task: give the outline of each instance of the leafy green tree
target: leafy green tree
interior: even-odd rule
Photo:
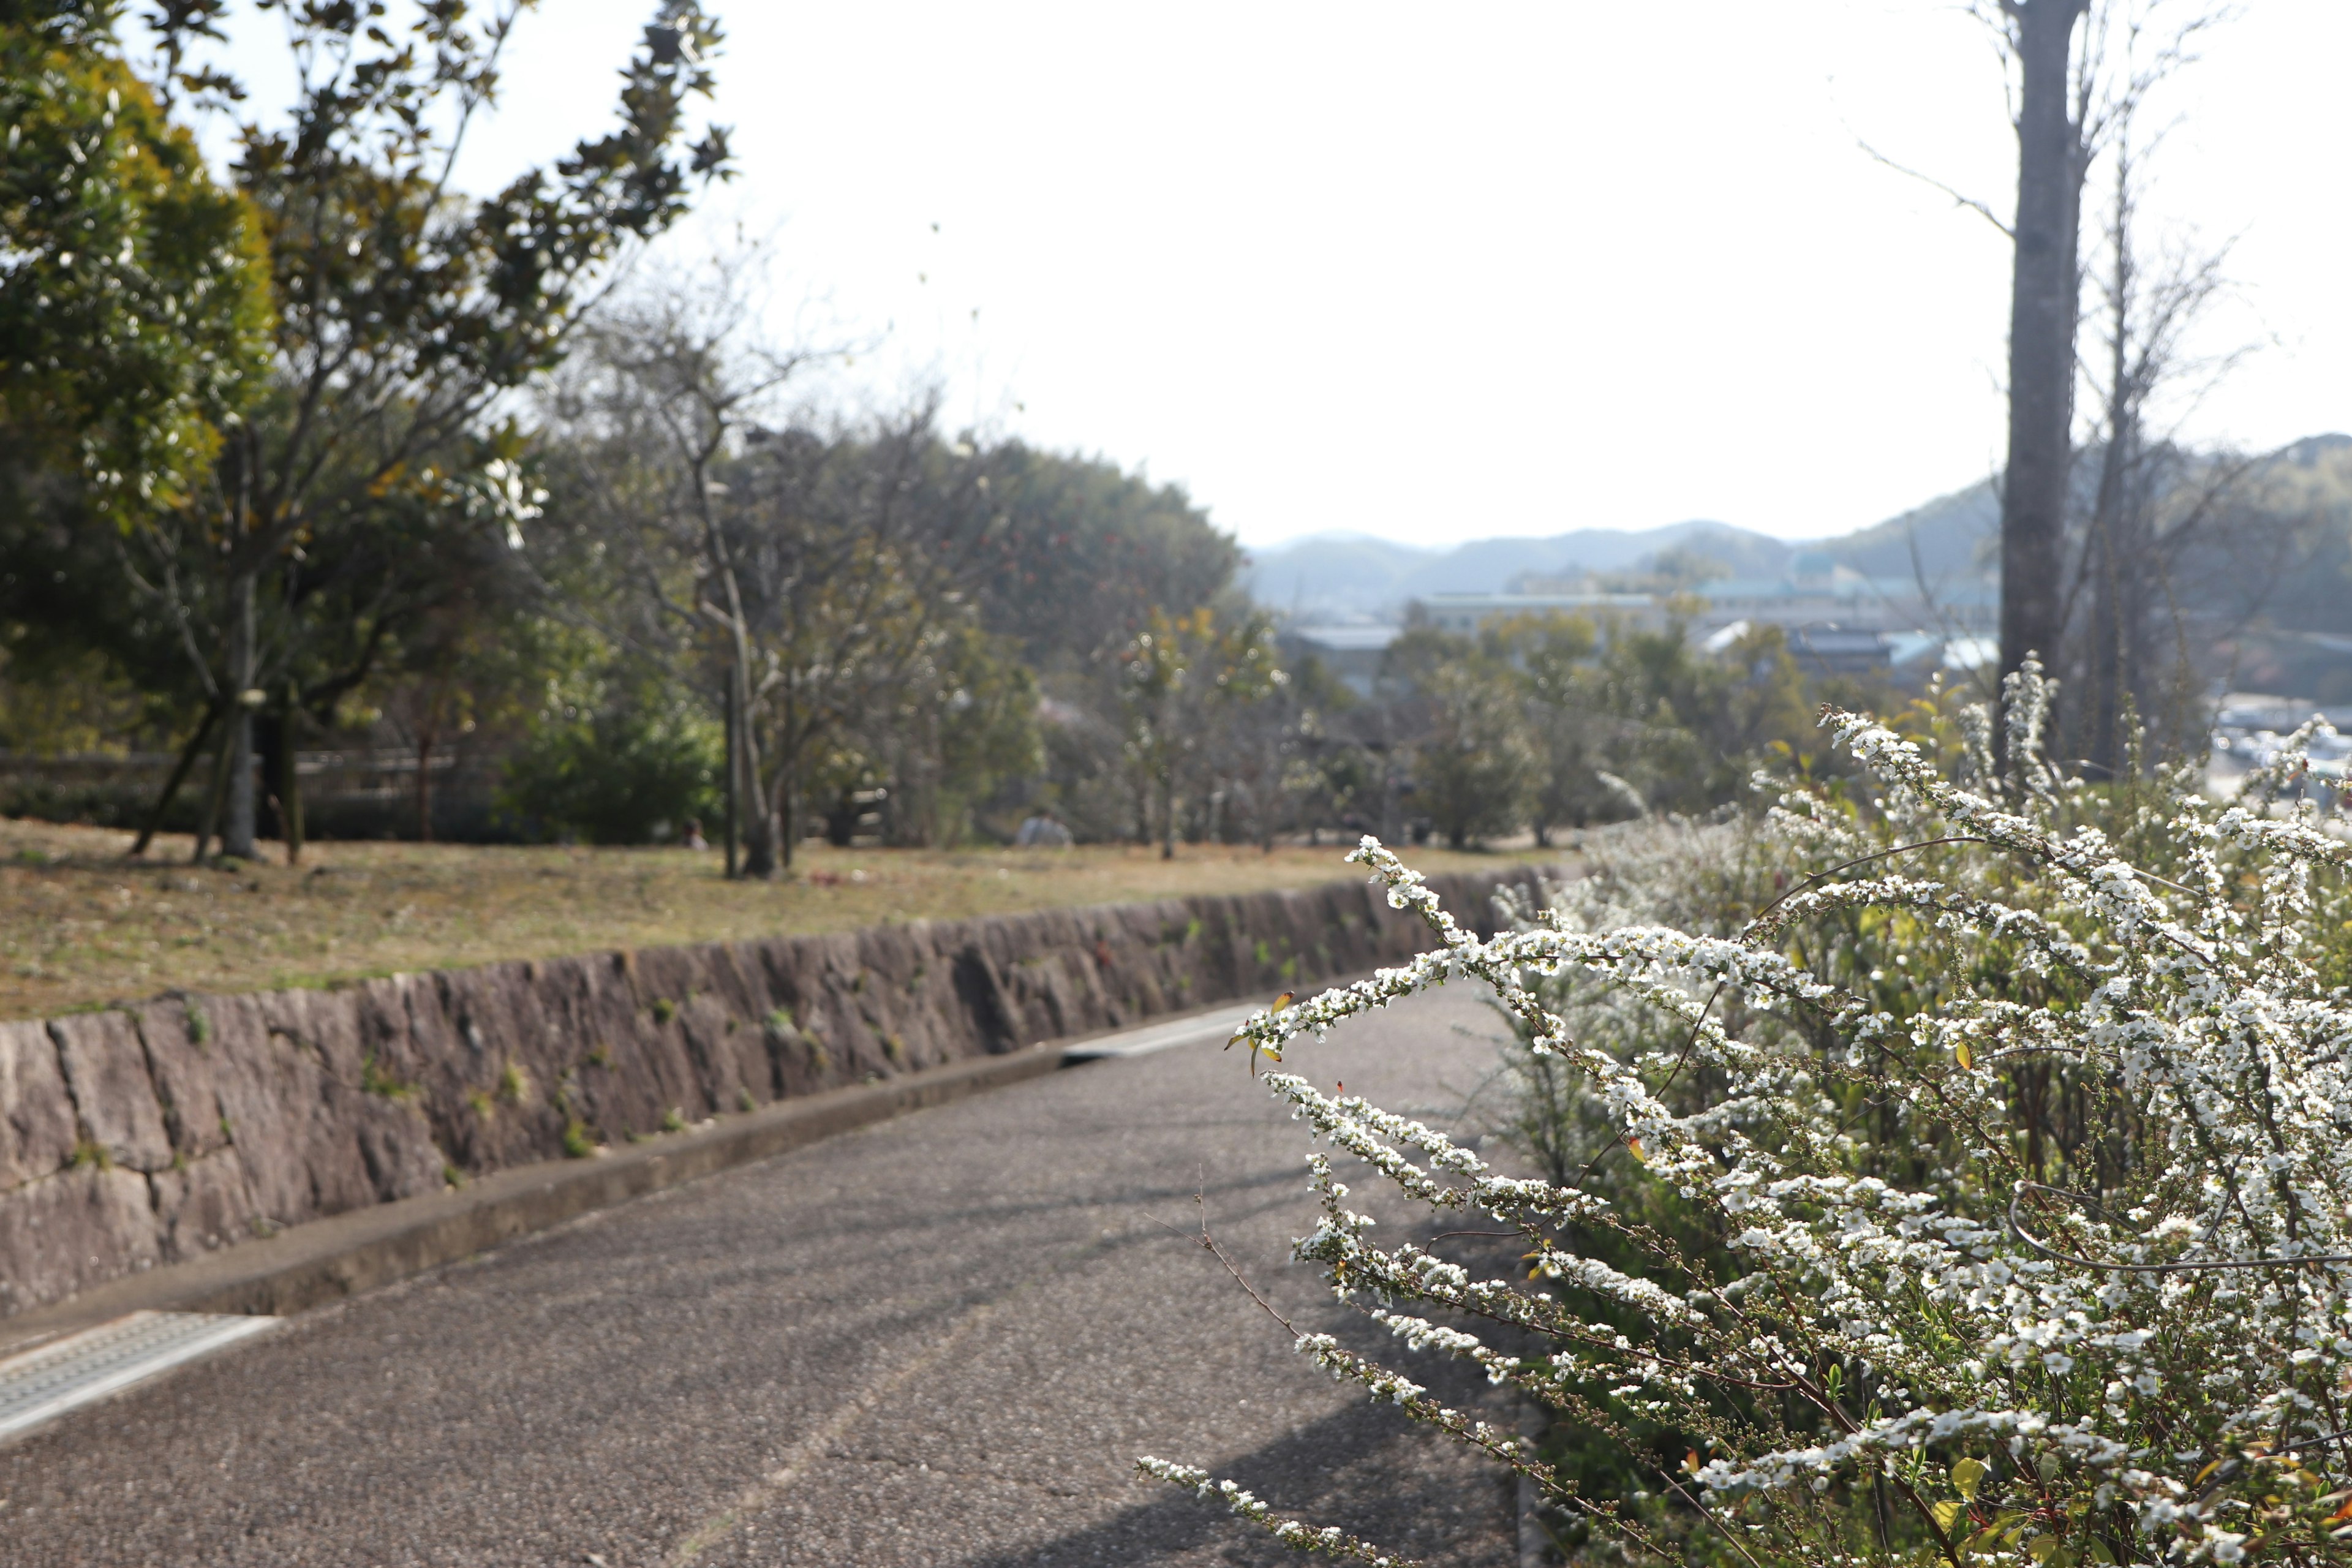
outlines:
[[[926,740],[928,755],[916,768],[901,768],[929,785],[922,794],[922,843],[949,846],[971,837],[979,811],[1015,785],[1040,773],[1044,762],[1037,719],[1038,695],[1035,678],[1007,639],[989,636],[974,618],[953,626],[936,661],[914,689],[925,721],[913,731]]]
[[[1671,621],[1655,630],[1626,629],[1610,638],[1591,668],[1591,705],[1601,721],[1598,756],[1610,773],[1629,783],[1640,804],[1650,809],[1696,812],[1731,799],[1775,744],[1801,749],[1819,743],[1803,681],[1779,627],[1756,627],[1717,656],[1695,647],[1682,624]]]
[[[1312,830],[1335,817],[1333,789],[1346,791],[1351,773],[1368,760],[1338,731],[1333,720],[1355,707],[1355,695],[1311,655],[1287,662],[1244,700],[1219,704],[1207,731],[1202,766],[1209,794],[1204,836],[1222,842],[1254,842],[1270,852],[1277,835],[1305,826]]]
[[[1067,673],[1116,651],[1144,629],[1155,606],[1171,616],[1186,615],[1225,591],[1240,561],[1238,548],[1177,485],[1153,485],[1107,462],[1042,451],[1015,441],[976,452],[998,525],[978,553],[975,592],[989,629],[1018,639],[1025,661],[1049,674]]]
[[[1492,671],[1507,672],[1523,694],[1536,763],[1528,802],[1538,841],[1547,841],[1549,828],[1659,810],[1694,813],[1729,800],[1776,746],[1797,750],[1812,743],[1811,710],[1801,677],[1778,627],[1758,627],[1717,655],[1695,647],[1679,621],[1648,630],[1554,614],[1512,617],[1481,631],[1478,656]]]
[[[685,146],[688,103],[710,92],[719,29],[693,0],[662,0],[625,71],[617,128],[477,202],[450,191],[450,172],[467,124],[492,103],[520,0],[484,10],[463,0],[437,0],[396,29],[384,0],[268,0],[286,21],[298,78],[295,102],[283,128],[240,124],[234,181],[261,216],[277,306],[269,395],[233,428],[205,485],[171,527],[152,533],[133,579],[163,612],[186,625],[205,679],[233,702],[224,772],[229,790],[226,849],[252,852],[251,716],[314,642],[320,622],[303,612],[365,592],[380,616],[395,619],[435,596],[433,551],[409,552],[400,576],[320,593],[320,563],[366,558],[334,547],[337,535],[365,534],[403,505],[452,531],[479,526],[478,498],[505,489],[490,466],[505,459],[487,426],[500,397],[562,359],[584,300],[626,246],[660,232],[684,212],[691,185],[728,169],[723,131]],[[236,84],[185,64],[215,30],[226,0],[176,0],[155,18],[165,81],[209,114],[226,114]]]
[[[1494,638],[1475,640],[1426,626],[1411,629],[1393,642],[1384,660],[1383,679],[1405,688],[1403,700],[1412,711],[1413,805],[1456,849],[1475,839],[1508,833],[1520,824],[1538,768],[1515,673]]]
[[[1537,843],[1549,846],[1551,827],[1621,813],[1625,803],[1600,776],[1610,765],[1601,752],[1591,668],[1601,641],[1592,619],[1555,611],[1513,617],[1496,629],[1496,640],[1514,666],[1526,698],[1534,762],[1529,814]]]
[[[1192,782],[1211,726],[1236,707],[1267,697],[1288,679],[1276,660],[1270,623],[1259,613],[1221,628],[1211,607],[1205,605],[1174,617],[1155,605],[1148,612],[1145,626],[1118,655],[1119,702],[1125,723],[1127,753],[1139,779],[1139,817],[1148,827],[1155,797],[1161,857],[1172,859],[1180,821],[1180,796]]]
[[[184,774],[223,706],[182,664],[191,628],[122,601],[117,562],[125,543],[201,490],[224,437],[259,392],[268,368],[272,301],[259,215],[246,198],[212,179],[193,141],[126,61],[115,34],[123,8],[106,0],[0,0],[0,639],[9,658],[11,729],[53,729],[61,700],[127,681],[170,710],[196,700],[204,710],[174,778]]]
[[[124,59],[115,34],[123,8],[109,0],[0,0],[0,125],[6,128],[0,170],[0,423],[12,458],[61,468],[75,479],[87,515],[125,529],[191,498],[221,445],[222,431],[254,397],[268,359],[271,296],[258,212],[246,197],[214,182],[189,132],[175,124]]]
[[[747,794],[776,824],[781,867],[749,864],[751,875],[788,868],[820,776],[840,771],[825,763],[828,754],[872,756],[862,740],[874,718],[928,689],[934,696],[955,689],[936,678],[977,614],[969,591],[976,547],[990,535],[994,513],[971,444],[940,439],[933,405],[924,402],[871,426],[826,437],[803,428],[766,434],[728,467],[712,514],[729,560],[756,681],[745,710],[764,773]]]
[[[660,670],[639,668],[590,681],[583,689],[551,691],[545,708],[508,766],[499,802],[528,830],[598,844],[636,844],[671,837],[688,817],[708,818],[718,800],[724,741],[704,707]]]

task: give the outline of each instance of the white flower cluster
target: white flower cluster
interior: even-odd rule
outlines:
[[[1532,1476],[1561,1508],[1633,1549],[1675,1557],[1700,1532],[1756,1565],[1911,1555],[2037,1563],[2232,1561],[2266,1549],[2300,1561],[2352,1563],[2352,921],[2339,877],[2352,847],[2267,796],[2293,753],[2247,798],[2217,805],[2174,780],[2090,790],[2039,754],[2046,689],[2031,666],[2008,692],[2010,766],[1997,773],[1981,710],[1903,735],[1861,714],[1824,713],[1866,786],[1784,788],[1768,825],[1771,901],[1706,935],[1650,923],[1624,883],[1520,910],[1516,928],[1482,941],[1447,916],[1416,874],[1370,838],[1354,854],[1439,940],[1412,963],[1249,1022],[1243,1037],[1278,1062],[1284,1041],[1460,978],[1493,987],[1531,1060],[1558,1062],[1611,1139],[1604,1179],[1504,1177],[1440,1131],[1277,1071],[1265,1080],[1322,1143],[1309,1162],[1323,1218],[1295,1251],[1411,1349],[1455,1355],[1542,1402],[1651,1479],[1627,1499],[1595,1498],[1524,1444],[1433,1403],[1418,1385],[1313,1335],[1300,1348],[1322,1364]],[[1489,1278],[1408,1241],[1377,1246],[1339,1175],[1358,1162],[1413,1204],[1486,1215],[1523,1240],[1528,1279]],[[1733,829],[1680,826],[1671,854],[1730,844]]]
[[[1192,1489],[1204,1500],[1223,1502],[1237,1516],[1260,1526],[1286,1545],[1309,1553],[1357,1561],[1381,1568],[1414,1568],[1409,1560],[1391,1556],[1333,1526],[1316,1531],[1296,1521],[1276,1519],[1269,1506],[1231,1480],[1217,1481],[1198,1468],[1145,1456],[1137,1461],[1137,1470],[1144,1476]]]

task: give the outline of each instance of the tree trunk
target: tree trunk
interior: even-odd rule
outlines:
[[[279,723],[278,793],[280,833],[289,867],[299,863],[304,844],[304,825],[299,770],[298,728],[300,708],[295,691],[289,687],[287,706]]]
[[[256,859],[257,801],[253,737],[253,710],[247,697],[254,685],[256,652],[256,574],[249,570],[241,573],[232,587],[235,609],[229,664],[230,720],[225,750],[229,766],[226,821],[222,832],[221,852],[224,856]]]
[[[787,764],[778,764],[774,798],[760,774],[760,730],[751,721],[751,676],[742,662],[736,666],[736,736],[737,763],[743,771],[743,804],[751,807],[751,820],[743,824],[743,875],[765,881],[781,870],[793,868],[793,826],[788,819],[780,833],[775,818],[791,818],[791,807],[785,803]],[[793,710],[786,704],[779,745],[793,746]]]
[[[140,858],[149,848],[179,790],[184,784],[204,744],[218,722],[224,706],[216,700],[207,704],[197,727],[183,747],[173,767],[129,852],[127,858]]]
[[[433,842],[431,770],[436,726],[428,722],[420,728],[417,739],[417,772],[415,795],[419,842]]]
[[[744,849],[742,874],[746,879],[769,879],[791,866],[790,829],[779,835],[778,811],[764,783],[757,729],[751,720],[748,641],[739,635],[733,675],[736,685],[738,764],[740,771],[740,799],[751,809],[750,819],[742,825]],[[787,705],[782,744],[790,747],[792,714]],[[779,774],[778,789],[783,788],[783,779]],[[779,857],[779,837],[783,840]]]
[[[229,788],[230,771],[235,763],[235,752],[228,738],[233,723],[225,728],[221,742],[215,748],[214,765],[207,793],[205,808],[195,837],[191,858],[191,864],[204,862],[208,847],[219,827]],[[234,705],[232,693],[232,704],[225,710],[232,716],[238,710]]]
[[[761,797],[762,814],[771,831],[772,842],[781,846],[781,869],[789,873],[797,844],[802,835],[802,805],[795,752],[791,748],[788,735],[786,755],[779,763],[773,800]],[[775,859],[771,858],[769,874],[773,876],[778,868]]]
[[[2126,435],[2111,426],[2102,466],[2098,499],[2093,514],[2085,568],[2091,595],[2089,625],[2086,631],[2085,756],[2097,780],[2115,778],[2123,749],[2120,730],[2121,715],[2133,673],[2127,668],[2125,578],[2131,564],[2126,558],[2126,466],[2130,459]]]
[[[1160,780],[1160,792],[1161,798],[1161,859],[1171,860],[1175,858],[1176,819],[1176,805],[1173,769],[1162,771]]]
[[[705,554],[716,573],[726,598],[726,625],[731,656],[730,674],[735,719],[733,759],[730,763],[730,788],[742,803],[759,807],[751,821],[744,825],[743,877],[765,879],[778,872],[775,816],[763,786],[756,728],[751,719],[751,643],[743,601],[728,540],[712,506],[708,464],[718,448],[717,440],[691,458],[691,482],[703,529]],[[791,845],[784,845],[783,864],[789,868]],[[789,737],[791,714],[787,711],[784,733]]]
[[[2134,303],[2143,296],[2133,240],[2136,207],[2128,124],[2115,153],[2115,190],[2110,222],[2110,274],[2106,280],[2107,392],[2104,416],[2106,438],[2085,566],[2091,613],[2086,652],[2086,756],[2101,777],[2113,778],[2127,763],[2126,711],[2137,706],[2146,673],[2147,588],[2151,521],[2140,416],[2151,388],[2152,363],[2134,363]]]
[[[2075,337],[2079,312],[2077,255],[2083,157],[2080,128],[2072,116],[2070,64],[2073,32],[2086,0],[2020,0],[2014,8],[2021,73],[2019,182],[2015,231],[2009,370],[2010,421],[2006,472],[2002,489],[2000,668],[2005,675],[2019,668],[2030,654],[2054,661],[2063,633],[2061,550],[2069,493]]]
[[[283,838],[283,814],[278,787],[281,781],[284,727],[279,715],[267,707],[256,710],[253,721],[257,784],[256,830],[257,842]]]
[[[736,699],[736,679],[731,668],[723,688],[722,700],[724,719],[725,768],[723,809],[724,873],[727,879],[735,879],[739,874],[739,801],[740,770],[738,734],[739,718]]]

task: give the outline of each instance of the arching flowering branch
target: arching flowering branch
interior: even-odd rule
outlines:
[[[1545,1180],[1503,1174],[1444,1132],[1277,1070],[1264,1079],[1318,1142],[1308,1166],[1322,1215],[1294,1252],[1409,1351],[1454,1356],[1557,1412],[1577,1462],[1492,1447],[1575,1523],[1641,1556],[1773,1563],[2107,1563],[2352,1559],[2352,999],[2344,987],[2349,847],[2311,813],[2257,797],[2217,805],[2177,779],[2084,786],[2038,750],[2047,689],[2031,665],[2009,689],[2010,772],[1994,773],[1989,714],[1930,710],[1906,731],[1834,710],[1822,721],[1864,771],[1864,789],[1787,788],[1692,931],[1660,921],[1638,889],[1565,890],[1491,940],[1468,932],[1396,857],[1369,838],[1354,856],[1437,940],[1413,962],[1251,1019],[1237,1037],[1278,1061],[1286,1041],[1449,983],[1491,987],[1529,1063],[1561,1075],[1593,1138]],[[1489,1278],[1428,1245],[1377,1243],[1343,1176],[1361,1170],[1393,1199],[1437,1212],[1482,1214],[1521,1241],[1528,1278]],[[1299,1348],[1331,1372],[1376,1392],[1412,1387],[1405,1414],[1466,1435],[1399,1373],[1309,1334]]]

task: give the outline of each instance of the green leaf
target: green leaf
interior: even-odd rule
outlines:
[[[1960,1516],[1964,1506],[1958,1500],[1945,1500],[1932,1505],[1931,1513],[1939,1531],[1948,1534]]]
[[[1953,1484],[1963,1499],[1974,1501],[1982,1479],[1987,1473],[1989,1467],[1974,1458],[1963,1458],[1951,1467],[1950,1474]]]

